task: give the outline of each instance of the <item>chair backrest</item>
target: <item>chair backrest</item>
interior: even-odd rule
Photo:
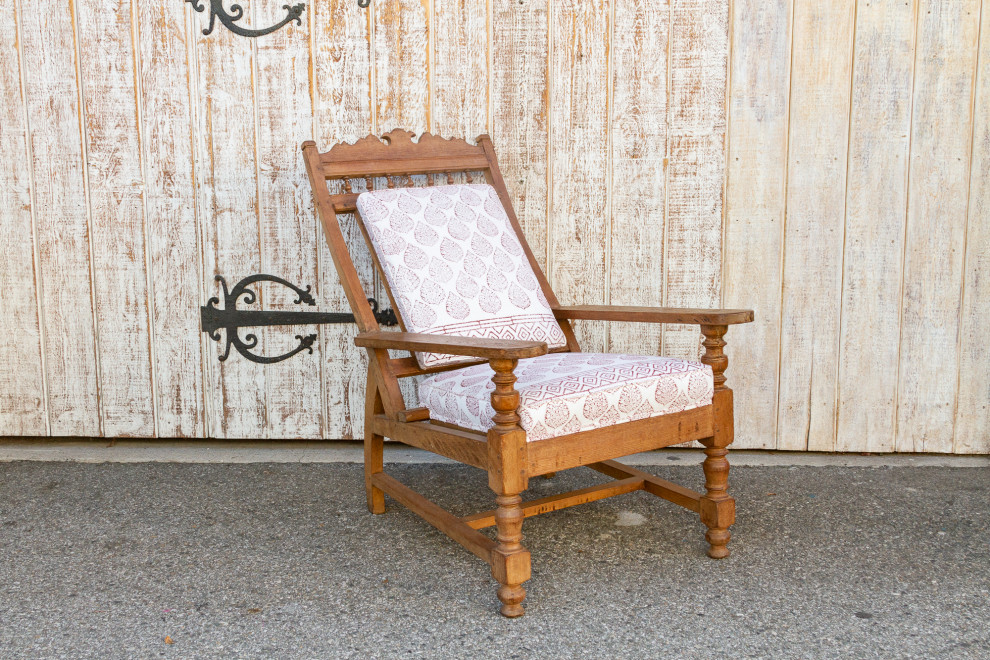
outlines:
[[[508,223],[536,281],[541,296],[551,308],[560,306],[523,235],[512,207],[490,138],[486,135],[479,136],[474,146],[461,139],[445,139],[425,132],[416,142],[413,133],[397,129],[381,137],[368,136],[352,144],[338,144],[321,154],[312,140],[303,143],[302,148],[319,215],[335,266],[360,330],[364,332],[378,330],[378,325],[345,242],[338,215],[354,213],[403,330],[416,331],[429,327],[409,317],[410,306],[399,302],[387,270],[382,263],[366,218],[362,218],[358,208],[358,197],[363,192],[377,190],[404,190],[417,185],[453,184],[459,180],[488,184],[496,194]],[[372,367],[383,381],[464,366],[463,362],[425,356],[393,359],[382,349],[369,349]],[[565,341],[555,350],[574,351],[580,350],[568,321],[558,321]],[[488,195],[487,188],[475,187],[475,193]],[[397,196],[385,192],[385,198],[397,203]],[[393,389],[388,382],[382,382],[386,389]],[[328,184],[336,189],[332,193]]]

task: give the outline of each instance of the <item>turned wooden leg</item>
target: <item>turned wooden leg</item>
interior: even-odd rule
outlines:
[[[722,339],[728,326],[702,326],[704,353],[701,361],[712,367],[714,379],[713,410],[714,420],[714,436],[699,441],[704,445],[706,457],[703,463],[705,478],[706,495],[702,497],[700,513],[702,521],[708,528],[705,538],[710,545],[708,556],[717,559],[728,557],[730,553],[727,545],[731,537],[729,530],[735,519],[735,501],[727,494],[729,466],[727,458],[728,446],[733,440],[733,402],[731,389],[726,387],[724,372],[729,362],[723,351],[726,342]]]
[[[500,612],[507,617],[518,617],[524,614],[522,603],[526,594],[522,584],[531,577],[531,556],[521,543],[523,515],[520,493],[528,486],[526,470],[526,435],[519,425],[518,409],[519,395],[514,389],[516,360],[494,359],[489,362],[495,372],[493,379],[495,387],[492,397],[495,427],[488,432],[489,483],[496,496],[496,510],[497,544],[492,555],[491,567],[493,577],[500,585],[497,594],[502,604]]]
[[[734,522],[735,510],[734,500],[727,494],[729,465],[726,456],[728,452],[726,448],[716,446],[716,437],[701,440],[705,447],[706,458],[703,464],[706,481],[706,494],[701,501],[701,519],[708,528],[705,538],[710,545],[708,556],[717,559],[728,557],[731,551],[726,547],[732,535],[728,528]]]
[[[385,513],[384,492],[372,485],[372,476],[383,471],[383,436],[374,434],[373,429],[373,419],[375,415],[383,412],[384,408],[374,375],[369,368],[368,381],[368,387],[365,410],[364,468],[365,472],[365,482],[368,510],[374,514]]]

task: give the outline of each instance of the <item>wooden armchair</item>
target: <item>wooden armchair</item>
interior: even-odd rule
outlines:
[[[753,321],[753,311],[560,305],[526,242],[512,208],[489,136],[481,135],[476,144],[424,134],[414,143],[412,134],[397,129],[379,139],[373,136],[320,153],[312,140],[301,145],[322,225],[340,279],[361,331],[354,342],[369,353],[364,447],[367,502],[372,513],[383,513],[386,493],[491,565],[503,616],[523,615],[524,584],[530,577],[530,554],[522,544],[522,521],[527,517],[642,489],[698,513],[707,530],[710,558],[728,557],[729,526],[734,522],[734,500],[727,494],[727,447],[733,440],[732,391],[725,386],[724,336],[729,325]],[[383,472],[383,439],[387,437],[486,470],[497,508],[459,519]],[[579,319],[701,325],[705,352],[700,362],[645,356],[581,354],[569,321]],[[617,457],[698,439],[704,446],[704,495],[611,460]],[[401,332],[380,331],[345,243],[337,215],[355,213],[400,322]],[[520,497],[530,478],[584,465],[614,478],[610,483],[526,502]],[[399,379],[418,376],[421,407],[407,408],[400,391]],[[477,530],[495,525],[495,541]],[[409,357],[391,357],[388,350],[409,351]],[[340,190],[331,195],[327,181]]]

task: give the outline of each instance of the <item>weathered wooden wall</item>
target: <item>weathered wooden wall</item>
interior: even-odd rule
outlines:
[[[235,36],[221,26],[204,37],[207,18],[180,0],[0,0],[0,297],[0,435],[276,438],[359,437],[365,363],[351,344],[352,326],[321,326],[315,353],[265,367],[234,357],[220,364],[215,345],[198,332],[198,307],[217,291],[214,274],[233,282],[253,272],[269,272],[312,287],[321,311],[347,309],[314,217],[298,144],[313,137],[323,146],[398,127],[454,135],[492,134],[523,225],[562,302],[754,307],[758,322],[729,332],[730,382],[737,390],[738,446],[812,450],[990,452],[990,279],[990,13],[979,0],[835,0],[625,0],[375,0],[364,10],[353,0],[310,0],[301,23],[256,40]],[[578,329],[586,349],[697,355],[695,328],[583,323]],[[246,25],[268,25],[283,16],[282,1],[244,0]],[[287,350],[295,333],[274,329],[259,333],[264,352]],[[293,299],[275,287],[261,287],[264,308],[288,307]],[[379,287],[367,258],[361,266],[370,295]]]

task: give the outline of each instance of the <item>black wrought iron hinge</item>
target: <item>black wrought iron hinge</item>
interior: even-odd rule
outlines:
[[[229,356],[231,345],[245,358],[256,363],[269,364],[280,362],[306,350],[313,354],[312,347],[317,338],[317,334],[295,335],[299,343],[293,350],[278,356],[269,357],[250,352],[259,342],[254,333],[245,334],[243,341],[237,332],[243,327],[355,323],[355,316],[350,313],[326,312],[243,310],[237,308],[237,302],[243,297],[244,304],[254,304],[257,299],[256,292],[248,286],[258,282],[267,281],[281,284],[298,294],[295,303],[315,306],[316,302],[310,293],[311,287],[301,288],[277,276],[264,274],[256,274],[244,278],[229,291],[224,277],[219,275],[214,278],[222,287],[224,308],[217,308],[221,298],[214,296],[209,299],[207,305],[201,307],[201,329],[215,341],[220,342],[225,338],[225,346],[219,359],[224,362]],[[378,302],[373,298],[368,298],[378,324],[389,326],[397,325],[398,321],[393,309],[379,310]],[[224,330],[223,339],[219,330]]]

